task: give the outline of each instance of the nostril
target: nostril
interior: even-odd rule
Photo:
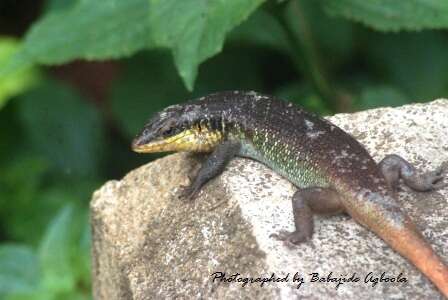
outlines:
[[[132,142],[132,148],[135,149],[142,145],[143,143],[143,138],[141,136],[137,136],[139,137],[134,138]]]

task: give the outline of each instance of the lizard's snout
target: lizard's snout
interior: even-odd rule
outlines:
[[[141,152],[143,151],[145,147],[144,146],[148,144],[150,142],[150,138],[146,135],[141,134],[134,138],[131,145],[133,151],[137,152]]]

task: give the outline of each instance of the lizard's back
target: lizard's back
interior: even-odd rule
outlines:
[[[288,102],[249,92],[228,92],[219,94],[216,98],[212,95],[201,101],[211,112],[221,111],[221,117],[225,121],[230,138],[239,139],[243,145],[239,155],[252,158],[265,164],[288,179],[299,187],[319,186],[323,187],[332,186],[338,190],[346,188],[345,184],[361,189],[377,192],[384,193],[387,188],[384,180],[375,162],[363,146],[347,133],[333,124]]]

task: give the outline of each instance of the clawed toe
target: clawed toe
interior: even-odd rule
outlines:
[[[439,170],[439,174],[443,176],[444,174],[448,173],[448,161],[446,161],[442,163],[437,169],[438,172]]]
[[[291,232],[284,230],[280,230],[279,232],[270,234],[269,238],[270,237],[281,241],[285,241],[291,233]]]
[[[445,175],[448,174],[448,161],[444,162],[432,172],[428,172],[428,176],[433,178],[433,181],[438,181],[444,178]]]
[[[446,182],[439,182],[435,184],[433,184],[433,190],[443,189],[444,188],[448,186],[448,183]]]
[[[295,231],[293,232],[288,231],[284,230],[280,230],[278,233],[274,233],[270,235],[270,237],[284,242],[285,245],[289,247],[293,247],[299,244],[308,240],[308,239],[305,235],[300,232]]]
[[[448,185],[446,182],[442,182],[443,178],[444,180],[444,176],[443,174],[445,170],[440,167],[436,170],[431,172],[429,172],[425,174],[421,177],[425,187],[426,187],[426,190],[435,190],[443,188],[447,186]]]
[[[197,194],[197,191],[190,186],[182,186],[179,188],[179,192],[177,198],[181,200],[188,201],[192,201],[190,200],[194,199]]]

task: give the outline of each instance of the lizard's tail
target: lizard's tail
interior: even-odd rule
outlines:
[[[443,261],[435,252],[408,217],[403,215],[397,220],[395,217],[385,223],[379,222],[375,224],[368,224],[370,228],[391,246],[395,250],[414,264],[427,278],[431,280],[444,296],[448,299],[448,267]]]
[[[374,232],[396,251],[411,262],[414,265],[435,285],[444,296],[448,299],[448,267],[443,261],[435,252],[416,227],[409,217],[400,209],[393,196],[380,192],[374,192],[361,190],[361,191],[346,197],[345,207],[347,212],[356,220]]]

